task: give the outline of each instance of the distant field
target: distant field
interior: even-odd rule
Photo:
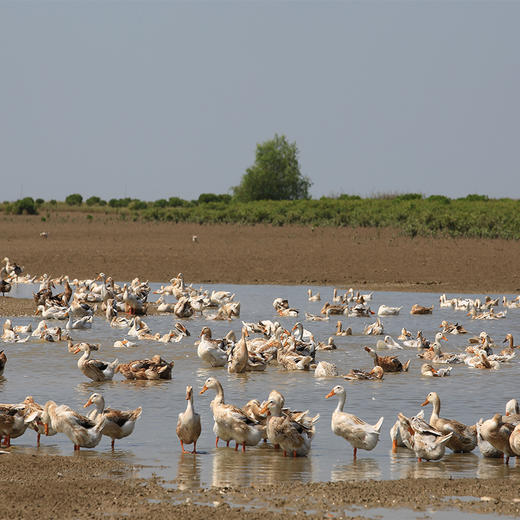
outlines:
[[[104,215],[111,219],[138,221],[157,221],[181,223],[212,224],[216,223],[290,225],[328,226],[358,228],[393,228],[410,237],[420,236],[520,239],[520,200],[508,199],[489,199],[485,196],[471,195],[462,199],[452,199],[442,196],[433,196],[426,198],[414,194],[366,199],[357,197],[323,198],[319,200],[235,202],[228,196],[214,196],[217,200],[208,202],[187,201],[177,198],[163,199],[153,202],[146,202],[133,199],[113,199],[107,203],[88,205],[84,202],[79,205],[73,206],[60,202],[49,202],[33,203],[33,208],[43,220],[54,218],[68,218],[71,212],[85,213],[84,219]],[[18,206],[19,202],[0,204],[0,216],[26,212]]]

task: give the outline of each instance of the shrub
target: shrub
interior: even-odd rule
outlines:
[[[97,196],[91,196],[86,200],[86,204],[89,206],[101,205],[101,198]]]
[[[178,197],[170,197],[168,201],[168,206],[171,207],[181,207],[186,205],[187,203],[188,202]]]
[[[472,194],[468,194],[465,198],[465,200],[472,201],[488,201],[489,199],[490,198],[486,195]]]
[[[34,199],[31,197],[26,197],[22,199],[17,201],[16,201],[13,208],[13,212],[16,214],[30,214],[32,215],[37,214],[37,208]]]
[[[81,194],[75,193],[76,194],[71,194],[66,197],[65,200],[66,204],[70,205],[71,206],[79,206],[83,203],[83,198]]]

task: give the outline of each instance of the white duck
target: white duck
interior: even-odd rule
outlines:
[[[399,307],[393,307],[385,305],[380,305],[378,312],[377,311],[378,316],[386,316],[399,315],[399,313],[403,306]]]
[[[184,444],[193,444],[193,449],[192,453],[196,454],[196,444],[201,432],[201,426],[200,415],[196,413],[193,404],[193,388],[189,384],[186,388],[186,394],[187,406],[185,411],[178,414],[178,419],[176,428],[176,432],[181,444],[182,452],[187,453],[184,448]]]
[[[222,341],[211,339],[211,331],[209,327],[203,327],[200,336],[201,339],[197,348],[197,354],[200,359],[214,367],[226,366],[228,355],[226,350],[223,349],[224,345]]]
[[[351,444],[354,450],[353,455],[355,460],[357,453],[357,449],[371,450],[375,448],[379,439],[381,426],[384,419],[382,416],[375,425],[370,425],[356,416],[343,411],[346,398],[346,391],[341,385],[337,385],[324,397],[328,398],[337,395],[339,399],[337,406],[332,415],[331,428],[335,434],[344,438]]]

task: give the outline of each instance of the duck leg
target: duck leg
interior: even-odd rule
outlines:
[[[392,453],[396,453],[397,451],[397,441],[395,438],[392,443]]]
[[[356,460],[357,456],[357,448],[355,447],[353,451],[353,459]]]
[[[193,444],[194,444],[194,448],[192,452],[190,453],[194,454],[197,454],[196,447],[196,441],[197,443],[196,439]]]
[[[37,447],[40,447],[40,440],[41,434],[39,433],[37,433]]]
[[[219,437],[217,436],[216,438],[215,447],[218,448]],[[228,444],[229,446],[229,443]]]
[[[242,452],[245,453],[246,451],[246,446],[244,442],[242,445]]]
[[[115,439],[112,439],[111,446],[112,451],[116,450],[115,449]]]

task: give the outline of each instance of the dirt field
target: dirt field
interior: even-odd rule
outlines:
[[[129,280],[136,276],[153,281],[166,281],[182,270],[188,282],[311,284],[323,284],[364,289],[445,292],[520,293],[520,242],[407,238],[391,230],[333,228],[216,226],[157,223],[133,223],[96,215],[91,223],[82,214],[53,216],[44,223],[40,217],[1,217],[0,222],[0,258],[6,256],[22,265],[31,274],[68,275],[72,278],[91,278],[100,270],[119,280]],[[13,450],[0,456],[0,486],[2,497],[2,518],[148,518],[157,516],[224,519],[247,518],[323,518],[329,512],[337,513],[338,518],[355,518],[357,513],[344,510],[350,506],[387,507],[407,507],[423,511],[430,505],[436,508],[451,507],[472,511],[519,515],[518,481],[465,479],[457,480],[431,479],[352,483],[281,484],[275,487],[233,488],[186,491],[175,490],[156,479],[136,479],[134,470],[115,461],[94,457],[58,457],[22,455]],[[34,314],[33,301],[0,297],[0,315]],[[474,496],[475,500],[442,499],[454,496]],[[48,231],[48,239],[39,238],[40,231]],[[363,510],[363,519],[371,513]],[[194,234],[199,242],[191,241]]]
[[[215,225],[131,222],[118,220],[116,216],[95,215],[91,222],[82,214],[56,214],[43,223],[40,216],[3,217],[0,221],[0,255],[6,256],[24,266],[26,271],[32,274],[68,275],[72,278],[90,278],[101,271],[111,275],[117,280],[129,280],[136,276],[156,282],[167,281],[182,270],[187,281],[198,283],[268,283],[317,285],[321,284],[368,289],[443,292],[520,293],[520,242],[499,240],[409,238],[389,229],[368,229]],[[43,231],[48,232],[48,239],[43,239],[38,235]],[[199,242],[191,241],[195,234]]]

